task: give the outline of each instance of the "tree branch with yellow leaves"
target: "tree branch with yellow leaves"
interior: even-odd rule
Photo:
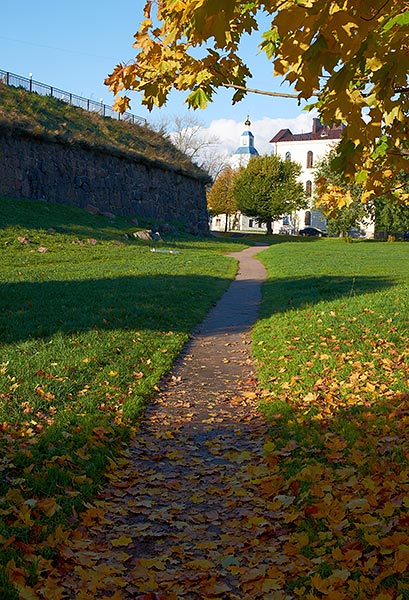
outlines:
[[[222,0],[158,0],[145,2],[142,22],[135,36],[136,59],[132,64],[117,66],[105,82],[117,96],[115,105],[121,112],[129,106],[129,98],[121,93],[131,90],[142,94],[142,102],[150,109],[165,104],[172,89],[187,93],[186,102],[191,108],[205,108],[219,88],[233,88],[232,102],[239,102],[249,91],[274,96],[280,93],[252,89],[246,84],[252,73],[240,55],[243,36],[258,35],[260,16],[266,13],[271,16],[271,29],[263,32],[260,48],[272,62],[275,76],[291,84],[295,92],[284,96],[308,101],[326,124],[347,124],[341,142],[337,167],[352,182],[359,182],[363,189],[363,202],[386,192],[401,203],[408,203],[409,199],[394,183],[399,172],[408,169],[409,132],[408,65],[409,4],[407,0],[283,0]]]

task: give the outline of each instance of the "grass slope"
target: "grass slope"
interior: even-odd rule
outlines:
[[[101,116],[96,113],[86,111],[54,98],[31,93],[21,88],[13,88],[0,83],[0,127],[17,130],[53,141],[60,141],[67,144],[76,144],[98,149],[111,153],[132,157],[182,171],[199,178],[208,179],[208,175],[196,166],[165,137],[146,126],[142,126]]]

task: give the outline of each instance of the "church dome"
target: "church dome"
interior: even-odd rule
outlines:
[[[248,155],[249,159],[252,156],[258,156],[259,154],[257,150],[254,145],[254,136],[250,130],[251,122],[248,115],[245,124],[246,128],[241,135],[240,141],[240,145],[233,154],[233,157],[237,155],[239,156]]]

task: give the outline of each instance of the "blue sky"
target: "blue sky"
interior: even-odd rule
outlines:
[[[117,3],[106,0],[61,0],[57,2],[49,0],[9,0],[2,11],[2,25],[0,31],[0,69],[27,77],[32,74],[33,79],[59,88],[66,91],[109,104],[113,103],[113,97],[103,82],[118,62],[126,62],[134,58],[133,37],[143,17],[144,0],[123,0]],[[232,91],[221,90],[206,110],[194,111],[198,121],[213,134],[217,135],[227,152],[237,143],[246,117],[250,115],[255,141],[263,152],[268,151],[268,142],[278,129],[287,126],[295,132],[308,129],[311,118],[298,105],[297,100],[274,98],[249,93],[241,103],[231,106]],[[249,87],[265,89],[272,91],[291,91],[288,87],[272,77],[272,66],[263,55],[257,55],[257,45],[260,40],[253,37],[244,42],[244,56],[255,76],[248,83]],[[153,121],[159,120],[162,114],[169,118],[186,114],[185,95],[173,92],[168,103],[164,108],[149,113],[142,105],[139,94],[132,94],[132,112]]]

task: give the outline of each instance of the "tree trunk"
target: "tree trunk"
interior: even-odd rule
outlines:
[[[226,212],[225,217],[225,234],[228,230],[228,222],[229,216]]]
[[[272,223],[271,221],[267,221],[266,224],[267,231],[267,235],[271,235],[272,233]]]

